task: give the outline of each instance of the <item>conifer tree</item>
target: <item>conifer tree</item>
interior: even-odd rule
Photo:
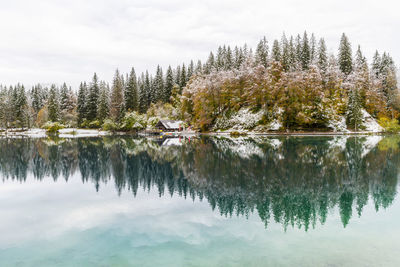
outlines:
[[[129,76],[127,80],[127,83],[125,87],[124,95],[125,105],[125,109],[128,111],[138,111],[138,87],[136,75],[134,68],[132,68]]]
[[[123,88],[123,82],[119,73],[119,70],[117,69],[114,76],[111,95],[110,104],[110,115],[113,120],[119,122],[123,116],[124,103]]]
[[[339,48],[339,52],[338,61],[340,70],[346,75],[349,75],[352,71],[352,53],[351,46],[346,35],[343,32],[341,39]]]
[[[310,40],[310,62],[311,64],[315,64],[317,60],[317,46],[316,39],[314,33],[312,33]]]
[[[328,62],[327,54],[327,50],[326,46],[325,41],[322,37],[319,42],[318,50],[317,63],[319,68],[324,72],[327,70]]]
[[[280,61],[281,59],[281,50],[280,45],[278,40],[274,40],[273,46],[272,49],[272,59],[275,61]]]
[[[164,87],[164,82],[162,68],[159,66],[157,66],[156,77],[155,75],[154,84],[155,98],[154,103],[156,103],[159,101],[163,101]]]
[[[245,59],[244,60],[244,56],[242,48],[235,47],[235,49],[234,54],[235,52],[234,59],[234,67],[239,70],[242,65]]]
[[[224,60],[225,56],[224,49],[220,46],[219,45],[217,52],[216,65],[215,63],[216,67],[216,70],[219,71],[224,69],[224,62],[225,64]]]
[[[194,73],[195,69],[194,71],[194,64],[193,60],[191,60],[189,65],[188,68],[186,80],[189,81],[191,77]]]
[[[180,84],[179,84],[182,90],[183,87],[185,87],[186,83],[186,68],[184,62],[182,65],[181,73]]]
[[[18,84],[14,90],[15,90],[15,99],[14,101],[15,105],[13,110],[15,113],[16,126],[18,127],[22,127],[29,126],[28,123],[27,104],[28,106],[27,99],[27,98],[24,87],[23,85]]]
[[[231,70],[233,67],[233,58],[232,51],[230,47],[231,46],[227,46],[226,52],[225,55],[225,64],[224,69],[227,70]]]
[[[148,108],[149,108],[152,100],[151,91],[152,91],[151,80],[150,76],[147,70],[146,71],[144,81],[144,92],[146,96],[145,109],[146,112]]]
[[[176,83],[179,87],[181,83],[181,69],[179,65],[176,67],[175,74],[175,85]]]
[[[37,113],[38,113],[41,108],[42,108],[44,104],[42,100],[43,98],[41,94],[42,94],[41,89],[41,85],[39,84],[34,86],[33,86],[31,95],[32,101],[32,107],[36,114]]]
[[[144,73],[142,73],[139,80],[138,79],[139,95],[139,112],[141,113],[145,113],[147,109],[147,95],[145,89],[145,78]]]
[[[100,94],[98,104],[97,119],[102,123],[109,115],[109,108],[110,104],[109,93],[109,86],[103,81],[101,81],[99,87],[100,85]],[[132,72],[131,75],[132,77]]]
[[[356,131],[360,130],[360,128],[362,125],[361,101],[358,89],[357,88],[353,88],[350,92],[348,99],[347,110],[347,124],[348,126]]]
[[[81,83],[79,89],[77,103],[78,122],[78,125],[80,125],[86,117],[86,107],[87,91],[87,87],[86,83]]]
[[[199,75],[197,74],[201,74],[203,70],[202,68],[202,64],[200,60],[198,60],[195,68],[194,74]]]
[[[57,122],[59,119],[59,103],[57,93],[57,89],[55,85],[53,83],[50,88],[48,103],[48,116],[49,120],[53,122]]]
[[[99,93],[99,89],[98,78],[96,73],[94,73],[92,81],[90,85],[88,94],[87,103],[87,112],[86,116],[89,121],[95,120],[97,116],[97,112]]]
[[[301,60],[302,68],[303,70],[307,70],[309,68],[310,60],[310,47],[308,37],[306,32],[304,32],[301,48]]]
[[[364,67],[366,63],[366,59],[363,55],[359,44],[358,47],[358,48],[356,52],[355,61],[355,66],[357,70],[358,68],[358,70]]]
[[[283,34],[281,41],[282,51],[281,60],[282,66],[285,71],[289,71],[291,67],[290,50],[289,44],[285,34]]]
[[[378,78],[381,72],[381,57],[378,51],[376,51],[373,57],[372,67],[372,71],[376,79],[377,78]]]
[[[288,48],[289,46],[289,70],[294,71],[296,68],[297,63],[296,50],[294,43],[294,39],[292,35],[290,38]]]
[[[214,55],[211,51],[210,53],[206,63],[204,67],[204,72],[207,74],[211,73],[215,67],[215,60]],[[177,81],[176,84],[179,84]],[[178,77],[178,74],[177,75]]]
[[[169,66],[167,70],[165,84],[163,97],[163,101],[168,103],[171,96],[173,85],[174,87],[173,72],[171,66]],[[201,63],[200,64],[201,66]]]
[[[258,65],[263,65],[266,69],[268,65],[268,52],[269,50],[268,43],[265,36],[260,40],[260,41],[257,46],[255,56],[255,63]]]

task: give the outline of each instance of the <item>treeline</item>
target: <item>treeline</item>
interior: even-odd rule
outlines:
[[[145,119],[166,117],[173,119],[182,119],[202,130],[213,129],[216,119],[221,117],[228,118],[244,107],[264,114],[258,124],[267,126],[274,121],[279,121],[285,129],[304,128],[329,128],[332,123],[338,123],[345,117],[347,127],[352,129],[363,128],[363,108],[374,117],[382,121],[399,118],[399,99],[395,63],[388,53],[375,53],[372,64],[368,63],[359,45],[354,56],[349,40],[343,33],[338,55],[329,55],[323,37],[317,41],[316,37],[305,32],[303,36],[291,37],[282,36],[281,40],[275,40],[270,47],[265,37],[261,39],[254,52],[246,45],[240,47],[220,46],[215,53],[210,52],[208,59],[203,63],[199,60],[173,68],[169,66],[165,73],[159,65],[153,76],[147,71],[137,76],[133,67],[129,74],[122,74],[116,70],[112,83],[100,80],[95,72],[90,82],[82,82],[76,92],[65,84],[59,87],[55,85],[48,87],[37,85],[28,91],[21,83],[15,86],[0,86],[0,128],[13,128],[40,127],[48,121],[59,122],[69,126],[98,128],[107,123],[130,125],[136,124],[127,122],[128,118],[139,121],[136,117],[140,114],[146,114]]]

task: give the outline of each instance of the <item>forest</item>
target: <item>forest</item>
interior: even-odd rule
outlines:
[[[375,120],[387,131],[396,131],[400,129],[400,101],[395,63],[389,53],[376,51],[370,64],[359,45],[353,54],[352,44],[344,33],[341,37],[337,55],[330,54],[323,38],[317,39],[314,34],[305,34],[287,37],[284,33],[281,39],[269,43],[265,37],[260,40],[254,51],[246,45],[232,48],[228,45],[219,46],[216,52],[211,52],[205,62],[192,60],[174,68],[169,66],[165,73],[161,66],[157,66],[154,76],[148,71],[137,75],[133,67],[129,73],[124,74],[116,70],[112,83],[100,79],[95,72],[90,81],[81,82],[79,88],[73,89],[68,84],[45,86],[38,84],[29,89],[22,84],[0,86],[0,129],[48,127],[49,123],[57,123],[63,127],[100,128],[107,130],[133,131],[153,126],[161,119],[181,119],[199,131],[214,131],[235,128],[259,131],[282,130],[319,130],[323,131],[338,130],[365,130],[366,115],[371,116]]]

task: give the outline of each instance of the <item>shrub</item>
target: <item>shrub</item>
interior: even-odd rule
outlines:
[[[109,119],[105,119],[103,125],[102,124],[102,129],[108,131],[113,131],[118,130],[118,128],[117,124],[113,122],[113,121]]]
[[[88,124],[89,129],[90,128],[93,129],[97,129],[101,127],[101,125],[100,121],[96,120],[92,121]]]
[[[48,122],[44,124],[42,128],[45,129],[47,133],[54,134],[58,133],[59,130],[65,128],[65,126],[64,125],[57,122]]]
[[[385,117],[378,119],[378,123],[386,130],[384,131],[392,133],[400,132],[400,127],[399,123],[397,119],[390,119],[386,117]]]
[[[136,112],[129,112],[128,114],[127,112],[122,120],[122,123],[120,129],[126,131],[130,131],[134,130],[137,131],[143,129],[145,129],[147,125],[147,122],[144,116],[139,114]]]

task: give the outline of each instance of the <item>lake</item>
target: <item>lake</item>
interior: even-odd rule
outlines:
[[[308,136],[246,137],[234,139],[223,137],[197,137],[176,139],[121,137],[100,137],[67,139],[57,138],[0,138],[0,266],[400,266],[400,204],[397,198],[400,163],[400,136]]]

